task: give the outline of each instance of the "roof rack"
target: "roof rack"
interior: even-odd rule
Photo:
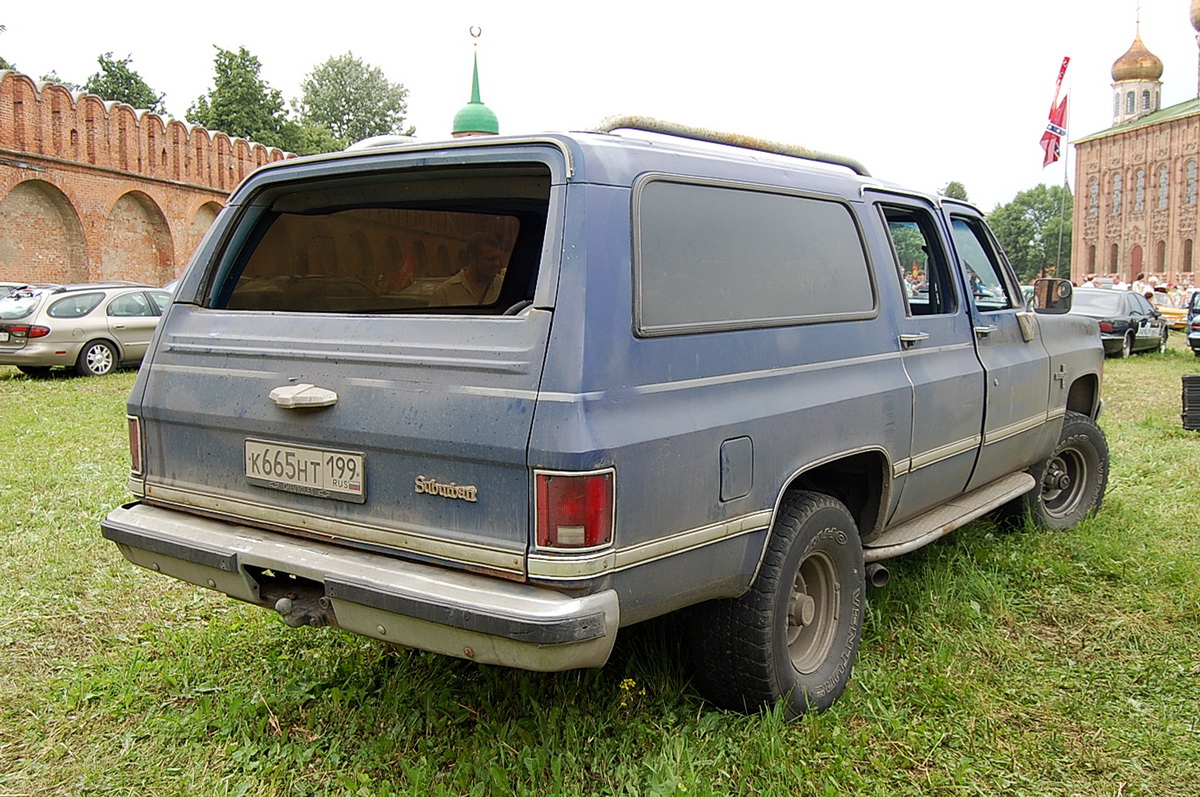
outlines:
[[[604,118],[595,128],[587,132],[609,133],[621,129],[638,130],[694,140],[726,145],[772,153],[844,167],[861,176],[870,177],[870,172],[856,160],[799,146],[733,133],[709,130],[705,128],[680,124],[639,115],[617,115]]]

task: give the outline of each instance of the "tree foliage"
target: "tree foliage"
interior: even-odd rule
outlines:
[[[291,151],[298,136],[297,126],[287,118],[281,93],[267,84],[260,76],[261,62],[242,46],[236,52],[218,47],[214,62],[214,87],[194,102],[186,114],[187,120],[211,130],[218,131]]]
[[[0,57],[0,69],[15,69],[15,65],[11,63]],[[6,26],[0,24],[0,33],[5,32]]]
[[[988,216],[988,221],[1021,280],[1028,281],[1040,276],[1057,276],[1066,278],[1070,276],[1073,199],[1068,186],[1048,186],[1042,184],[1030,189],[1020,192],[1007,204],[998,205]]]
[[[396,134],[413,135],[414,127],[404,125],[408,91],[402,84],[390,82],[380,68],[371,66],[349,52],[331,58],[314,68],[301,84],[303,95],[296,107],[302,123],[326,127],[342,145],[375,135]]]
[[[113,100],[126,103],[135,108],[146,109],[159,113],[164,113],[163,99],[165,95],[155,92],[136,71],[129,66],[133,56],[129,55],[122,59],[114,59],[112,51],[98,56],[99,71],[90,76],[81,88],[106,100]]]
[[[947,185],[940,189],[939,193],[943,196],[969,202],[969,199],[966,188],[961,182],[955,181],[950,181]]]

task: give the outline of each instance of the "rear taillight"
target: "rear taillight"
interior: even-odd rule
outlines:
[[[1200,332],[1200,321],[1193,321],[1190,325],[1190,332]]]
[[[140,419],[135,416],[128,416],[128,429],[131,469],[131,474],[137,476],[142,475],[142,449],[140,427]]]
[[[1101,332],[1112,332],[1114,328],[1113,323],[1105,321],[1101,321],[1099,324],[1099,328]]]
[[[45,326],[25,325],[10,325],[9,330],[10,334],[15,337],[39,338],[49,334],[51,330]]]
[[[536,543],[539,548],[576,550],[596,548],[611,544],[613,535],[615,471],[608,470],[599,472],[579,473],[557,473],[535,472],[535,493]]]

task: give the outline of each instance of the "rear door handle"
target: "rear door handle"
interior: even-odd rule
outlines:
[[[920,333],[910,333],[900,334],[899,338],[902,348],[910,348],[918,343],[929,339],[930,335],[921,331]]]
[[[974,332],[980,336],[987,336],[994,332],[998,331],[998,327],[994,325],[989,325],[985,326],[978,326],[974,327]]]
[[[309,384],[303,383],[278,387],[271,391],[269,397],[278,407],[285,409],[298,409],[326,407],[334,405],[339,400],[336,392]]]

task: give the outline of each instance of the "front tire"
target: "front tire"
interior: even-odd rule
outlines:
[[[85,345],[78,356],[75,366],[76,372],[82,376],[101,376],[109,374],[117,367],[117,355],[113,346],[104,341],[92,341]]]
[[[1168,347],[1169,330],[1164,327],[1159,344],[1156,350],[1159,353],[1165,353]]]
[[[1109,466],[1109,454],[1106,439],[1101,429],[1086,415],[1067,411],[1058,445],[1050,457],[1036,464],[1029,472],[1038,481],[1035,489],[1009,506],[1016,513],[1029,514],[1038,527],[1050,530],[1069,530],[1100,508],[1106,489]]]
[[[750,590],[739,598],[711,601],[691,610],[692,650],[698,688],[707,699],[725,709],[752,712],[783,702],[786,716],[792,720],[809,711],[825,711],[841,695],[849,679],[861,637],[865,603],[865,581],[862,548],[855,521],[841,501],[820,493],[798,492],[785,496],[774,524],[760,569]]]

